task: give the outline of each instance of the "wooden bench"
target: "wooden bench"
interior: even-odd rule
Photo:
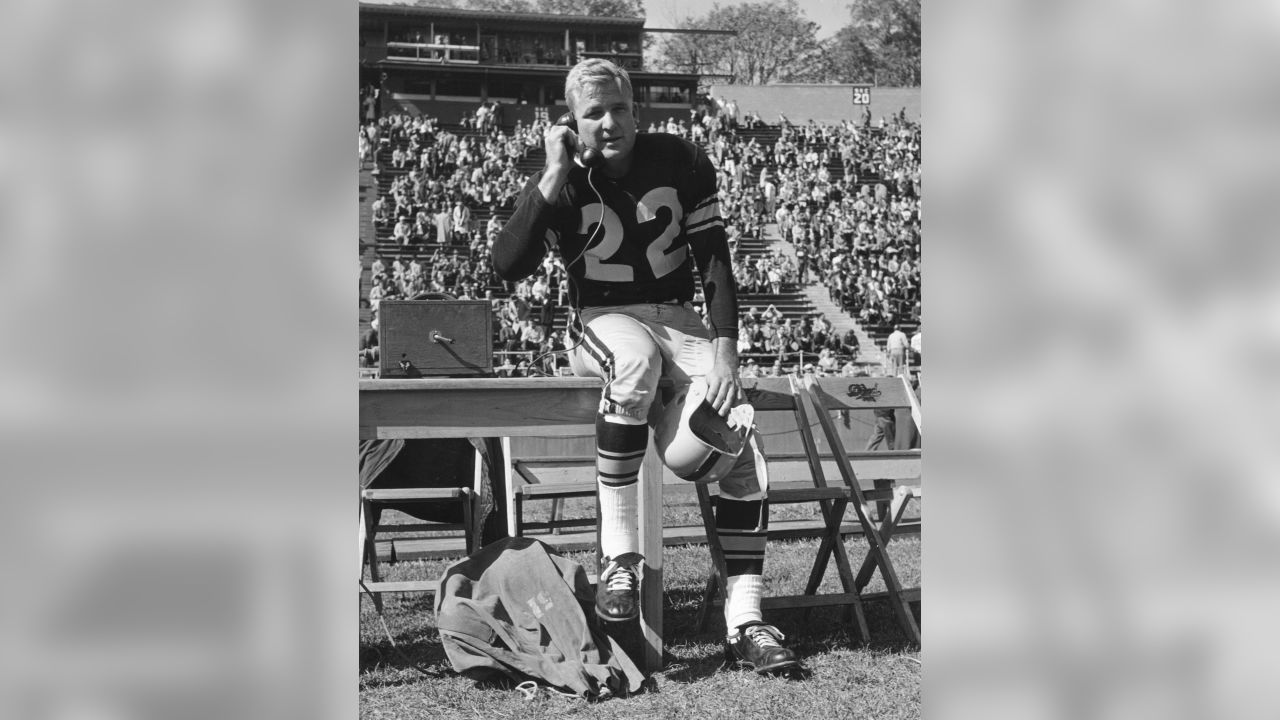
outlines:
[[[374,438],[539,437],[592,436],[603,382],[593,378],[556,378],[380,379],[359,381],[359,438]],[[651,446],[643,462],[639,497],[641,550],[646,559],[642,571],[648,582],[643,584],[639,628],[644,647],[643,666],[649,673],[662,668],[662,560],[661,483],[646,483],[642,479],[661,473],[661,464]],[[434,587],[421,587],[419,591],[434,591]],[[508,472],[507,486],[513,482]]]

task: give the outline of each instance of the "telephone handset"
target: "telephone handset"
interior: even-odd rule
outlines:
[[[582,146],[580,150],[575,156],[575,160],[581,167],[588,168],[598,167],[603,163],[604,159],[601,153],[598,149]],[[556,120],[554,125],[563,126],[567,127],[577,133],[577,126],[576,119],[572,113],[565,113]]]

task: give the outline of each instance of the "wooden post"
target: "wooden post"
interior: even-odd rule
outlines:
[[[481,504],[480,500],[483,496],[485,482],[484,467],[486,457],[477,446],[473,451],[473,468],[472,497],[464,512],[469,519],[468,523],[469,527],[466,543],[466,548],[469,555],[482,547],[483,517],[481,513]],[[495,503],[501,502],[498,497],[492,497],[491,501]],[[478,441],[483,444],[484,440]]]
[[[514,465],[511,448],[511,438],[504,435],[501,439],[501,445],[503,456],[503,477],[504,497],[507,507],[507,533],[509,537],[516,537],[518,516],[520,509],[516,501],[516,491]]]
[[[908,400],[910,404],[910,410],[912,418],[916,426],[917,432],[922,433],[922,419],[920,405],[910,384],[909,371],[904,369],[900,376]]]
[[[663,548],[662,465],[656,450],[651,441],[645,457],[640,476],[638,504],[639,514],[639,544],[646,561],[642,574],[640,627],[645,649],[643,667],[646,673],[653,673],[661,670],[663,650]]]

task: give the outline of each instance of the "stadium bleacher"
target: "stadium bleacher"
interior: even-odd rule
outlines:
[[[368,328],[373,311],[368,301],[373,281],[370,265],[379,257],[389,267],[395,258],[420,261],[428,278],[432,274],[431,258],[439,251],[468,258],[471,251],[469,243],[438,243],[432,230],[430,236],[404,245],[392,237],[391,224],[374,228],[372,204],[376,198],[389,196],[393,184],[417,164],[413,158],[404,169],[391,165],[394,151],[409,149],[407,133],[391,138],[384,134],[374,150],[373,166],[360,172],[360,243],[361,257],[359,334]],[[738,128],[733,138],[736,148],[754,143],[765,162],[750,164],[739,187],[754,190],[759,184],[760,171],[765,168],[776,179],[780,169],[775,152],[780,142],[798,155],[811,149],[824,154],[826,172],[834,186],[845,183],[846,162],[841,156],[838,138],[831,137],[831,128],[764,126]],[[739,290],[740,309],[774,307],[795,325],[818,312],[794,277],[788,277],[777,293]],[[884,187],[887,177],[874,161],[876,152],[884,152],[886,131],[876,127],[863,129],[866,140],[852,158],[857,181],[850,189]],[[737,240],[738,261],[767,261],[780,253],[795,255],[791,242],[777,237],[772,218],[766,218],[757,232],[741,235]],[[891,303],[896,313],[892,321],[861,323],[862,332],[881,348],[895,321],[910,335],[919,327],[917,298],[894,297]],[[520,180],[542,170],[544,154],[540,144],[535,144],[513,164]],[[511,295],[512,287],[482,270],[474,293],[482,298],[487,290],[501,304]],[[467,200],[472,219],[466,235],[482,234],[493,211],[486,203]],[[473,128],[455,124],[436,123],[439,130],[481,145],[490,135]],[[502,360],[533,357],[527,350],[513,355],[502,350],[497,337],[502,323],[494,321],[495,367],[503,364]],[[555,307],[553,328],[563,328],[568,311],[563,305]],[[498,219],[505,221],[512,209],[509,205],[496,208]],[[511,137],[517,128],[506,126],[497,129]],[[822,285],[822,280],[811,273],[809,285]],[[541,308],[536,303],[529,314],[536,318]]]

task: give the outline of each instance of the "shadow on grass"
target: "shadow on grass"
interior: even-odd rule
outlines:
[[[440,679],[451,676],[453,674],[442,670],[432,672],[430,668],[426,668],[421,671],[412,675],[400,674],[393,676],[383,677],[375,673],[360,673],[360,689],[384,689],[415,685],[422,682],[423,678]]]
[[[431,677],[443,677],[443,672],[438,668],[447,667],[449,663],[436,628],[417,625],[407,629],[388,624],[385,630],[381,623],[375,623],[372,636],[363,637],[359,646],[359,667],[361,675],[377,670],[402,670],[415,669]],[[387,682],[393,685],[401,682]]]
[[[388,639],[369,602],[363,617],[375,619],[360,641],[359,665],[363,685],[382,687],[410,684],[419,680],[418,676],[404,676],[402,671],[417,670],[429,677],[438,678],[454,676],[434,625],[434,608],[429,596],[402,596],[386,603],[393,643]],[[766,612],[765,621],[777,626],[786,636],[785,644],[797,652],[803,665],[805,659],[840,650],[857,650],[894,654],[919,650],[899,627],[896,617],[887,601],[876,600],[863,603],[871,641],[862,643],[842,607],[776,610]],[[664,591],[664,635],[666,642],[662,671],[656,674],[678,683],[689,683],[725,672],[737,672],[726,665],[723,645],[725,629],[721,609],[712,608],[706,632],[698,629],[703,593],[702,586],[680,586]],[[810,673],[804,669],[790,674],[791,679],[808,680]],[[919,622],[919,604],[912,605]],[[384,678],[381,671],[390,671]]]
[[[448,660],[441,644],[437,641],[404,642],[398,638],[394,647],[384,640],[374,645],[361,645],[359,657],[361,674],[378,669],[418,669],[433,677],[441,675],[441,671],[435,668],[448,665]]]
[[[862,603],[870,637],[869,642],[857,637],[856,625],[852,621],[852,610],[847,611],[842,607],[815,608],[806,613],[804,609],[773,610],[765,619],[779,627],[796,645],[797,651],[802,653],[840,649],[858,649],[881,653],[893,653],[912,652],[920,648],[907,637],[889,603],[884,600],[873,600]],[[917,606],[914,614],[918,625],[920,616]]]
[[[870,637],[870,642],[863,642],[857,636],[851,612],[842,607],[773,610],[766,613],[765,621],[777,626],[786,636],[785,644],[797,652],[803,665],[805,658],[843,649],[897,654],[920,649],[906,635],[887,601],[873,600],[863,604]],[[723,643],[725,630],[723,616],[718,608],[712,608],[707,630],[701,632],[698,627],[702,598],[702,588],[682,587],[665,592],[664,635],[668,640],[663,666],[671,669],[662,674],[673,681],[685,683],[703,679],[730,669],[726,661]],[[807,680],[812,674],[804,668],[788,675],[790,679]],[[917,623],[921,616],[916,603],[913,607]],[[677,645],[670,642],[675,637],[683,641]]]
[[[678,683],[691,683],[723,673],[755,673],[754,669],[728,661],[722,647],[717,645],[713,651],[691,657],[687,655],[679,658],[671,654],[664,655],[664,667],[672,668],[661,673],[667,680]],[[810,680],[812,672],[803,666],[803,656],[801,666],[780,671],[771,674],[791,680],[798,681]]]
[[[578,697],[566,691],[550,687],[536,678],[526,678],[539,683],[538,692],[553,696],[567,696],[582,700],[589,704],[597,704],[657,692],[659,687],[653,677],[646,677],[639,688],[633,692],[623,692],[618,695],[608,694],[603,697]],[[478,690],[493,690],[508,691],[517,690],[524,681],[509,677],[497,671],[482,675],[469,675],[468,678],[474,681],[473,687]]]
[[[728,660],[724,643],[724,621],[720,610],[712,607],[707,629],[703,632],[698,627],[702,610],[703,588],[681,587],[664,592],[664,635],[668,640],[664,657],[664,670],[661,674],[671,682],[690,683],[724,672],[755,672],[749,668],[743,669]],[[790,679],[803,680],[810,678],[810,673],[802,667],[778,674]],[[679,637],[682,641],[675,645],[669,641]]]

